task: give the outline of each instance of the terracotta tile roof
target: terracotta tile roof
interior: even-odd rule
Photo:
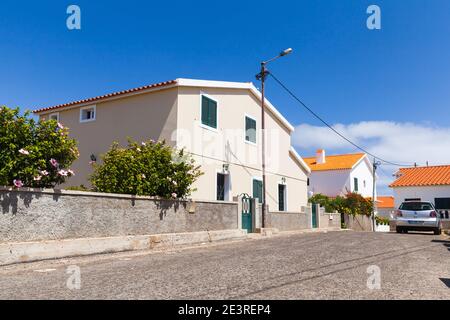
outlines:
[[[394,208],[394,197],[392,196],[377,196],[377,207],[380,208]]]
[[[326,155],[326,162],[323,164],[317,164],[316,157],[307,157],[303,158],[303,159],[313,171],[341,170],[351,169],[365,155],[364,153],[357,153],[355,154],[331,155]]]
[[[412,168],[401,168],[398,172],[399,177],[389,187],[397,187],[420,186],[449,185],[450,185],[450,165],[443,165],[441,166],[418,167]]]
[[[153,88],[166,86],[178,83],[175,79],[168,81],[152,84],[131,89],[121,91],[90,98],[85,99],[71,102],[67,103],[39,109],[33,111],[35,114],[46,111],[67,107],[84,103],[94,102],[100,100],[108,98],[136,92],[145,90]]]

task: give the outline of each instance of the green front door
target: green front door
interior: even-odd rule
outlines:
[[[262,203],[263,201],[263,197],[262,182],[261,180],[253,179],[253,198],[257,198],[259,199],[259,203]]]
[[[317,205],[313,204],[312,205],[312,228],[317,228]]]
[[[247,230],[248,234],[253,232],[252,213],[252,203],[251,199],[248,195],[244,195],[242,199],[242,229]]]

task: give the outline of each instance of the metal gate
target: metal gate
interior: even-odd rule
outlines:
[[[252,211],[252,199],[248,194],[244,194],[242,197],[242,229],[247,230],[248,233],[252,233],[253,231]]]
[[[316,204],[312,204],[312,228],[316,228],[318,227],[317,224],[317,217],[318,213],[317,210],[318,206]]]

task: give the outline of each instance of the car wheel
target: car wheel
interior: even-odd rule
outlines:
[[[406,229],[403,229],[403,233],[408,234],[408,229],[404,228]]]
[[[440,235],[441,234],[441,230],[442,229],[438,228],[434,230],[434,234],[436,235]]]
[[[402,233],[402,229],[398,227],[396,229],[396,233]]]

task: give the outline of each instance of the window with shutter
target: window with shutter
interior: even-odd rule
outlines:
[[[207,97],[202,95],[202,101],[201,118],[201,122],[202,124],[212,128],[217,129],[217,102]]]
[[[245,118],[245,140],[249,142],[256,143],[256,120],[253,119],[247,116]]]

